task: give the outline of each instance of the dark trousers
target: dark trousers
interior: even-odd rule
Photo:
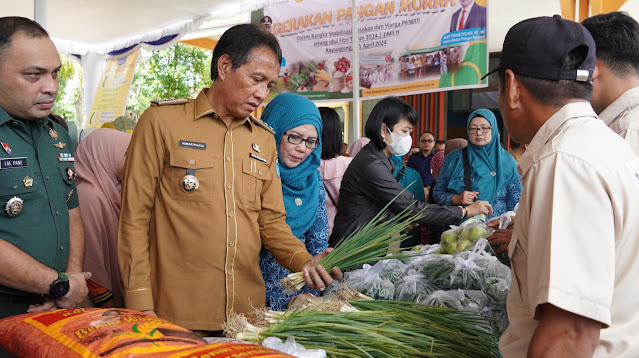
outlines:
[[[30,304],[34,303],[35,297],[33,296],[27,296],[9,295],[0,293],[0,318],[4,318],[22,314],[27,313],[27,310]],[[14,358],[16,357],[1,347],[0,348],[0,358]]]

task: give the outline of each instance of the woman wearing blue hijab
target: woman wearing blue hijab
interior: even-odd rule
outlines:
[[[465,190],[463,158],[461,149],[455,150],[445,157],[444,164],[433,191],[436,202],[441,205],[470,205],[476,200],[485,200],[491,203],[493,208],[493,213],[491,217],[496,217],[508,211],[513,210],[521,195],[522,187],[520,176],[517,171],[517,164],[513,157],[500,145],[497,123],[494,113],[487,109],[478,109],[470,114],[467,123],[468,143],[467,150],[470,167],[471,190]]]
[[[322,128],[320,112],[313,102],[297,94],[285,93],[277,96],[266,106],[261,118],[273,128],[278,150],[278,174],[281,178],[284,203],[287,215],[286,220],[294,235],[304,242],[309,253],[315,256],[323,252],[328,246],[328,224],[326,212],[325,191],[319,170],[321,151],[320,141]],[[260,265],[266,288],[266,306],[274,310],[285,310],[291,299],[302,292],[284,293],[279,281],[291,273],[279,265],[268,251],[263,249],[260,254]],[[318,293],[305,287],[302,291],[312,293]]]

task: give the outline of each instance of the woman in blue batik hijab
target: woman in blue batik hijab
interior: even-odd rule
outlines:
[[[261,118],[274,130],[278,153],[278,174],[281,178],[284,203],[287,215],[286,221],[295,236],[304,242],[309,253],[314,256],[324,251],[328,246],[328,225],[326,212],[325,191],[319,170],[321,151],[320,143],[322,124],[320,113],[314,103],[302,96],[290,93],[277,95],[266,107]],[[306,288],[294,293],[284,293],[279,281],[291,273],[279,265],[268,251],[263,249],[260,255],[260,266],[266,286],[266,306],[274,310],[285,310],[292,298],[303,292],[318,294],[317,292]]]
[[[470,168],[470,174],[471,190],[465,190],[464,170],[462,149],[455,150],[445,157],[444,164],[432,194],[439,205],[469,205],[478,200],[486,200],[492,204],[493,210],[491,217],[496,217],[508,211],[513,210],[520,198],[522,187],[515,160],[500,144],[497,122],[494,113],[487,109],[478,109],[470,114],[467,123],[468,142],[467,151]]]

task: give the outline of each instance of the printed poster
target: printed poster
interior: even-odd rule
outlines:
[[[381,1],[359,0],[354,12],[351,0],[289,0],[288,2],[265,7],[259,25],[276,36],[282,48],[284,58],[278,83],[271,96],[284,92],[293,92],[301,94],[312,100],[352,100],[353,82],[353,71],[358,70],[360,75],[360,96],[367,99],[467,88],[487,87],[487,82],[480,79],[487,72],[488,60],[487,34],[486,30],[487,16],[486,0],[413,0]],[[358,15],[359,69],[352,68],[352,17]]]
[[[108,60],[93,101],[88,117],[86,128],[100,128],[104,123],[113,121],[118,117],[124,115],[126,107],[126,103],[136,66],[139,53],[139,48],[125,57],[115,60]]]

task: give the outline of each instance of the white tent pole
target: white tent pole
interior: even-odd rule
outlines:
[[[34,0],[34,21],[38,22],[45,30],[47,27],[47,0]]]
[[[357,0],[352,0],[352,40],[353,56],[352,60],[353,106],[353,113],[351,125],[352,130],[350,136],[353,140],[358,138],[361,136],[360,121],[360,86],[359,53],[358,24]]]

